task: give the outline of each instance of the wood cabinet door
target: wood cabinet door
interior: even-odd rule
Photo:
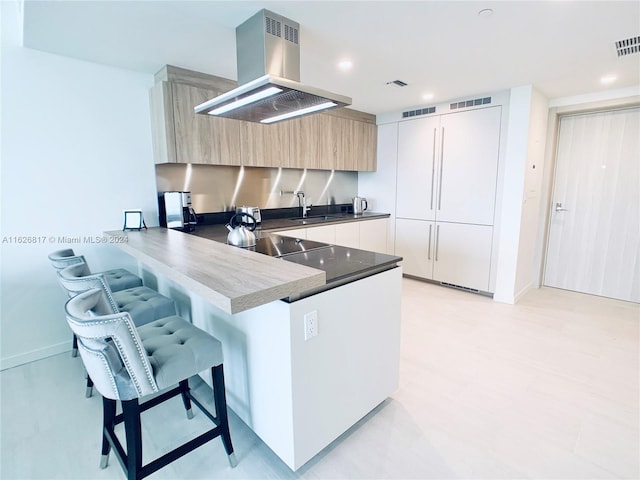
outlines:
[[[433,269],[433,279],[438,281],[482,291],[489,291],[489,281],[491,258],[491,250],[493,230],[492,226],[436,222],[435,227],[435,247]]]
[[[284,122],[268,125],[252,122],[247,122],[241,121],[241,128],[242,132],[240,146],[242,160],[242,164],[246,166],[267,167],[288,167],[290,155],[289,145],[290,141],[290,127]]]
[[[400,218],[428,220],[434,220],[436,203],[437,137],[440,122],[439,117],[428,117],[424,118],[400,122],[398,128],[397,196],[396,216]]]
[[[195,114],[194,107],[218,95],[218,92],[179,83],[172,83],[173,109],[175,136],[176,158],[179,163],[213,164],[220,165],[240,165],[239,148],[239,123],[233,120],[218,118],[206,115]]]
[[[310,115],[310,116],[298,118],[284,122],[289,128],[290,147],[289,148],[289,166],[292,168],[320,168],[320,159],[319,155],[320,139],[318,133],[320,129],[320,124],[319,115]]]
[[[405,274],[427,279],[433,278],[434,241],[434,222],[419,220],[406,219],[396,218],[395,255],[403,257],[402,267]]]
[[[441,115],[440,136],[441,149],[439,163],[436,220],[442,221],[489,225],[494,225],[494,218],[501,121],[501,107],[497,106],[445,115]]]

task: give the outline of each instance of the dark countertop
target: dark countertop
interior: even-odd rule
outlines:
[[[390,217],[389,213],[364,212],[363,214],[343,213],[333,213],[318,216],[310,215],[307,219],[295,218],[266,219],[256,228],[255,233],[258,239],[275,231],[304,228],[333,224],[344,223]],[[197,225],[195,229],[191,234],[220,242],[226,243],[228,232],[224,224],[216,224],[212,225]]]
[[[289,297],[285,300],[292,301],[372,275],[395,267],[402,257],[323,243],[322,247],[304,252],[288,254],[279,258],[285,261],[321,270],[326,273],[326,285],[321,287],[306,291],[299,295]],[[343,223],[389,217],[389,214],[369,212],[363,214],[355,215],[350,213],[336,214],[315,217],[311,216],[306,220],[311,222],[304,224],[299,219],[265,219],[255,231],[257,238],[264,238],[268,236],[277,236],[272,232],[292,229],[305,228],[330,224]],[[223,224],[199,226],[190,234],[222,243],[226,243],[228,231]]]

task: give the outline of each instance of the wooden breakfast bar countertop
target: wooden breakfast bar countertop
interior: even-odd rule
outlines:
[[[112,243],[152,269],[199,295],[227,313],[233,314],[326,285],[326,275],[324,271],[300,265],[174,230],[153,226],[147,230],[135,231],[114,231],[104,232],[111,237],[116,237]]]

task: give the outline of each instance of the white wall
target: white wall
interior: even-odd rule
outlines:
[[[503,192],[500,208],[500,228],[495,292],[494,300],[507,303],[514,303],[528,290],[534,286],[537,269],[535,252],[538,238],[540,205],[546,134],[548,104],[547,99],[530,85],[511,88],[511,99],[509,107],[508,136],[505,157]]]
[[[157,214],[154,165],[152,157],[148,92],[154,77],[27,49],[20,47],[18,15],[15,2],[0,2],[2,22],[1,79],[1,222],[0,341],[2,369],[70,349],[71,334],[63,317],[64,294],[47,259],[48,252],[69,247],[87,256],[91,269],[97,270],[119,266],[137,269],[135,262],[108,245],[85,243],[84,237],[98,238],[103,230],[122,229],[122,211],[127,208],[142,208],[148,225],[157,225]],[[80,237],[80,244],[65,243],[61,237]],[[18,243],[22,238],[32,243]]]
[[[395,228],[397,157],[398,122],[378,126],[377,153],[377,172],[359,172],[358,177],[358,195],[367,198],[368,209],[372,211],[391,214],[389,225],[387,243],[387,253],[393,254],[395,250]]]

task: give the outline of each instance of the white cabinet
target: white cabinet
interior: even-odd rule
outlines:
[[[452,114],[442,115],[440,125],[440,161],[438,167],[438,173],[436,209],[436,220],[444,221],[488,225],[493,225],[495,202],[500,137],[501,107],[493,107]]]
[[[489,226],[457,223],[436,222],[432,245],[435,247],[432,254],[433,262],[433,279],[446,283],[482,291],[489,291],[489,281],[491,258],[491,251],[493,227]]]
[[[404,219],[398,218],[396,221],[396,235],[395,248],[396,254],[403,257],[402,265],[404,274],[433,280],[433,238],[434,222],[422,220]]]
[[[433,220],[435,213],[435,207],[437,156],[436,146],[440,121],[440,117],[427,117],[410,121],[400,122],[398,129],[398,152],[396,216],[402,218]]]
[[[316,226],[299,229],[272,232],[278,235],[301,238],[337,245],[382,253],[387,253],[388,218],[377,218],[379,219],[363,220],[359,221]]]
[[[489,291],[490,270],[501,125],[501,106],[495,106],[400,122],[398,126],[398,150],[395,254],[404,257],[403,268],[406,274],[483,291]]]
[[[491,256],[491,249],[493,228],[490,226],[408,219],[396,219],[396,254],[403,256],[403,273],[409,275],[481,291],[488,291]]]
[[[387,218],[363,221],[352,224],[359,226],[359,240],[358,244],[360,249],[370,251],[382,253],[387,253],[388,248],[387,244],[389,221]]]
[[[351,223],[344,223],[335,225],[335,239],[334,244],[352,248],[360,248],[360,223],[370,223],[368,222],[353,222]]]

